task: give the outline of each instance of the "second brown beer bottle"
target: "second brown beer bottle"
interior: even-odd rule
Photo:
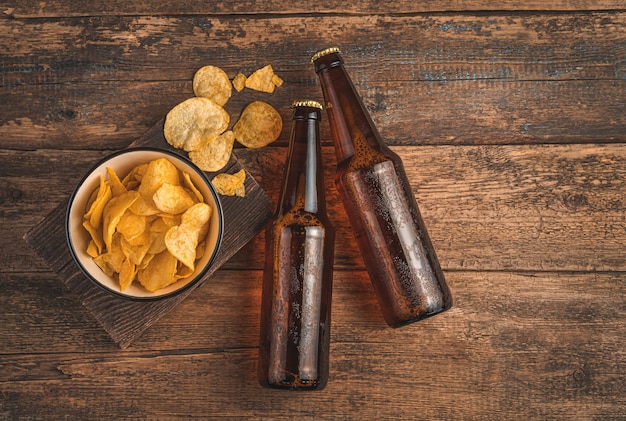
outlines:
[[[332,47],[315,53],[312,60],[321,83],[328,117],[337,157],[337,171],[335,181],[383,314],[385,321],[392,327],[401,326],[441,312],[451,307],[452,299],[407,178],[401,159],[385,145],[345,69],[338,48]]]
[[[328,379],[332,283],[335,233],[326,216],[324,181],[319,136],[319,122],[321,118],[321,105],[314,101],[298,101],[294,103],[293,124],[284,176],[276,211],[265,232],[266,238],[265,261],[262,294],[258,376],[261,386],[285,389],[310,390],[324,388]]]

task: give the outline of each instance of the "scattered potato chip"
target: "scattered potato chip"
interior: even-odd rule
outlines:
[[[117,276],[122,292],[136,279],[149,291],[155,291],[191,275],[197,259],[205,253],[205,240],[212,209],[204,202],[204,198],[187,173],[181,172],[168,159],[156,159],[149,163],[136,166],[121,180],[112,168],[107,168],[107,179],[101,177],[99,184],[90,197],[83,219],[83,225],[91,237],[86,251],[108,276]],[[170,247],[175,253],[169,252],[166,240],[167,234],[175,245]]]
[[[88,219],[84,219],[82,226],[87,230],[91,237],[91,240],[88,246],[88,254],[93,257],[96,257],[93,255],[94,251],[99,254],[103,251],[104,245],[102,235],[102,229],[97,229],[93,227]]]
[[[267,65],[262,68],[257,70],[248,77],[245,81],[245,87],[251,89],[268,93],[273,93],[275,88],[277,85],[275,82],[282,84],[282,80],[280,78],[274,79],[275,74],[271,65]]]
[[[231,83],[226,73],[218,67],[209,65],[201,68],[195,73],[193,80],[193,88],[194,94],[198,97],[204,97],[209,99],[221,106],[225,105],[232,93]]]
[[[230,117],[223,107],[217,104],[208,98],[198,97],[192,97],[178,104],[167,114],[164,126],[164,136],[168,143],[174,147],[183,149],[187,151],[191,151],[199,149],[212,139],[224,132],[227,128],[230,121]]]
[[[244,185],[246,174],[244,169],[242,169],[234,174],[221,173],[216,175],[211,181],[216,191],[220,194],[226,196],[234,196],[245,197],[245,185]]]
[[[132,240],[139,236],[146,231],[146,223],[147,217],[143,215],[139,215],[129,210],[123,214],[119,221],[117,225],[117,232],[121,233],[124,238],[128,241]]]
[[[104,253],[100,254],[94,258],[94,262],[109,276],[113,276],[114,273],[118,273],[121,271],[121,267],[125,257],[122,251],[121,244],[121,235],[115,234],[113,237],[111,249]]]
[[[137,190],[142,195],[131,207],[131,211],[139,215],[149,216],[158,214],[160,211],[154,201],[154,195],[161,186],[166,183],[173,185],[180,185],[180,177],[178,169],[167,159],[161,158],[150,162],[146,168]]]
[[[84,216],[85,219],[89,221],[91,227],[95,229],[99,229],[101,225],[103,211],[106,204],[110,200],[112,193],[111,187],[106,183],[104,177],[101,177],[100,180],[99,189],[97,190],[97,194],[95,198],[89,207],[88,210]]]
[[[168,230],[174,226],[180,225],[181,221],[180,215],[174,218],[168,216],[161,216],[150,225],[150,247],[148,251],[149,254],[157,254],[166,249],[165,240],[165,236]]]
[[[123,236],[120,242],[122,251],[126,259],[134,265],[141,265],[142,262],[148,251],[150,247],[150,234],[146,232],[141,235],[142,236],[136,238],[135,241],[130,242],[126,240]]]
[[[241,92],[244,88],[247,77],[243,74],[242,73],[238,73],[233,80],[232,83],[233,86],[237,92]]]
[[[204,171],[214,172],[220,170],[229,162],[233,147],[235,138],[233,131],[226,131],[215,139],[206,144],[203,148],[189,152],[189,157],[198,167]]]
[[[170,214],[179,214],[185,211],[193,205],[194,201],[183,186],[177,185],[172,185],[168,183],[164,183],[153,196],[153,199],[156,206],[160,211]]]
[[[211,207],[209,205],[202,203],[198,203],[191,207],[181,216],[181,220],[180,225],[186,225],[191,226],[195,228],[201,228],[210,218],[212,211]]]
[[[172,254],[165,250],[152,258],[145,268],[138,271],[137,278],[141,285],[149,291],[154,292],[167,286],[176,281],[175,277],[177,270],[178,260]]]
[[[88,244],[87,251],[86,251],[89,256],[93,258],[97,257],[100,253],[101,247],[100,250],[93,239],[91,239]]]
[[[165,244],[168,251],[185,265],[193,271],[196,258],[196,249],[198,245],[199,235],[204,225],[209,221],[211,214],[211,207],[204,203],[198,203],[188,209],[182,216],[180,225],[170,228],[165,235]]]
[[[128,191],[119,196],[113,197],[105,206],[103,214],[103,239],[107,250],[110,250],[113,235],[121,218],[128,208],[139,198],[140,194],[135,191]]]
[[[280,77],[275,74],[272,77],[272,81],[276,87],[280,87],[285,82]]]
[[[146,163],[137,166],[132,169],[127,176],[123,178],[122,183],[127,190],[131,190],[135,189],[140,184],[143,177],[149,165],[150,164]]]
[[[193,183],[191,179],[189,174],[185,172],[183,172],[183,178],[185,186],[191,191],[192,191],[196,198],[198,202],[202,202],[204,201],[203,197],[201,193]]]
[[[127,189],[117,175],[114,170],[107,166],[106,170],[109,177],[108,184],[111,188],[112,193],[115,197],[127,191]]]
[[[191,160],[203,171],[216,172],[222,170],[230,160],[235,139],[248,148],[260,148],[275,141],[281,135],[283,122],[280,114],[269,104],[259,101],[252,102],[242,112],[239,119],[231,131],[226,131],[230,122],[230,117],[223,107],[231,96],[233,87],[238,93],[245,88],[271,93],[285,82],[274,71],[271,65],[267,65],[255,71],[248,77],[239,72],[230,83],[226,73],[216,66],[208,65],[201,68],[194,74],[193,85],[195,97],[186,100],[176,106],[167,114],[164,129],[165,138],[171,146],[187,151]],[[132,211],[140,215],[157,215],[159,211],[144,194],[133,204]],[[142,180],[144,171],[124,178],[121,183],[128,189],[132,189]],[[188,189],[197,196],[198,192],[188,185]],[[237,192],[242,195],[246,193],[241,186]],[[189,184],[186,178],[183,183]]]
[[[239,119],[233,128],[236,140],[248,148],[259,148],[267,145],[275,141],[280,135],[283,125],[281,115],[269,104],[262,101],[254,101],[247,106],[243,111]]]
[[[136,265],[127,259],[123,263],[119,272],[119,281],[121,290],[123,291],[131,284],[137,273]]]

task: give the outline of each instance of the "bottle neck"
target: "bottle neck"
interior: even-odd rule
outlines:
[[[325,204],[321,152],[321,146],[319,138],[319,122],[321,118],[321,113],[319,109],[311,107],[295,107],[294,112],[294,117],[282,187],[277,210],[277,214],[283,214],[295,208],[302,209],[306,212],[317,214],[325,214]]]
[[[376,150],[384,149],[384,144],[372,121],[370,116],[344,66],[343,61],[339,53],[331,53],[314,60],[315,69],[319,77],[322,89],[338,162],[342,162],[355,154],[355,139],[365,139],[368,145]]]

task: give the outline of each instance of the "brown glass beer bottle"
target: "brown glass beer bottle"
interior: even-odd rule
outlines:
[[[337,158],[337,171],[335,181],[385,320],[391,327],[398,327],[441,312],[451,307],[452,299],[407,178],[401,159],[385,145],[345,69],[338,48],[332,47],[315,53],[311,60],[320,79]]]
[[[326,215],[326,210],[319,129],[322,105],[314,101],[298,101],[294,103],[293,123],[285,170],[276,211],[265,232],[266,238],[265,260],[262,295],[258,374],[260,384],[266,387],[303,390],[322,389],[327,384],[329,368],[329,350],[331,319],[331,303],[335,232]]]

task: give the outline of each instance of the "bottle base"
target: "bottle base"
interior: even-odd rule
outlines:
[[[296,382],[282,383],[271,383],[266,381],[260,380],[259,383],[262,387],[270,389],[274,389],[296,391],[306,391],[321,390],[325,388],[326,384],[324,381],[324,383],[317,381],[309,383]]]
[[[434,316],[444,312],[448,310],[452,307],[452,301],[443,307],[437,309],[433,311],[428,312],[409,319],[398,320],[398,319],[389,320],[385,320],[390,327],[395,329],[403,327],[414,323]]]

